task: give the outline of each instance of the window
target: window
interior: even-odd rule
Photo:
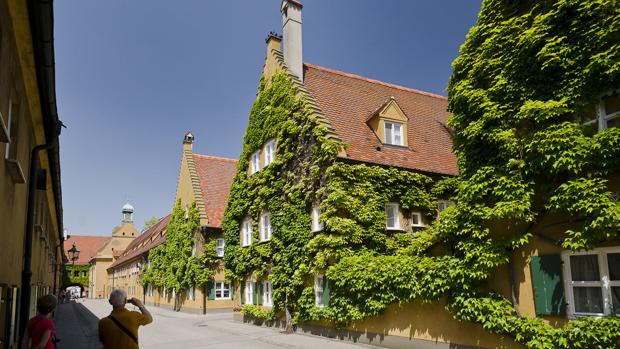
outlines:
[[[324,289],[324,276],[322,275],[317,275],[315,278],[314,282],[315,298],[315,305],[318,307],[324,307],[325,305],[323,301],[324,297],[324,293],[323,295]]]
[[[272,292],[272,286],[271,282],[267,281],[263,281],[263,305],[266,306],[271,306],[273,305]]]
[[[252,221],[249,219],[247,219],[243,221],[242,226],[242,233],[241,231],[242,239],[242,246],[247,246],[251,245],[252,239]]]
[[[399,205],[394,203],[390,203],[386,204],[386,228],[389,229],[400,229],[399,214]]]
[[[253,174],[259,171],[260,169],[260,153],[258,150],[251,155],[251,169],[250,174]]]
[[[86,277],[87,275],[86,276],[86,271],[82,271],[82,273],[81,271],[82,277]]]
[[[323,230],[324,226],[324,222],[320,222],[320,207],[317,206],[312,208],[312,231],[315,232]]]
[[[620,91],[616,91],[605,95],[604,94],[594,108],[594,112],[587,117],[588,121],[582,123],[582,126],[587,129],[592,129],[593,133],[600,132],[608,128],[620,126]]]
[[[192,257],[196,257],[197,249],[197,247],[195,241],[192,245]]]
[[[67,277],[70,278],[71,278],[71,273],[69,270],[67,273]]]
[[[569,316],[620,314],[620,247],[595,249],[590,251],[573,253],[569,251],[563,252],[565,290],[568,302],[568,308]]]
[[[245,304],[253,304],[254,296],[253,298],[254,292],[254,282],[246,282],[245,285],[244,294]],[[217,293],[216,291],[216,295],[217,297]]]
[[[438,213],[440,213],[446,209],[448,207],[454,205],[454,202],[446,200],[439,200],[438,203]]]
[[[415,227],[424,227],[425,225],[422,220],[422,214],[419,212],[412,212],[412,226]]]
[[[265,164],[264,165],[265,167],[272,163],[275,159],[275,141],[273,140],[268,142],[267,142],[264,147]]]
[[[223,282],[215,282],[215,298],[216,300],[221,299],[230,299],[230,285]]]
[[[79,275],[79,271],[74,271],[73,274],[74,277],[78,277]]]
[[[195,287],[191,286],[193,287],[188,288],[188,299],[192,301],[196,300],[195,299]]]
[[[148,284],[147,286],[146,295],[150,297],[151,295],[152,297],[153,287],[152,289],[152,284]]]
[[[264,213],[260,218],[260,241],[267,241],[271,239],[272,231],[271,223],[270,218],[270,214],[268,213]]]
[[[384,121],[385,131],[385,144],[397,145],[401,146],[405,144],[403,144],[403,128],[401,123],[392,122]]]
[[[216,253],[218,257],[223,257],[224,255],[225,240],[220,238],[216,240]]]

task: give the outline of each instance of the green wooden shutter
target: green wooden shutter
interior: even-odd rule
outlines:
[[[263,298],[262,296],[263,290],[263,286],[261,282],[258,282],[257,285],[257,303],[258,305],[262,305]]]
[[[257,283],[253,282],[253,291],[252,298],[253,296],[252,303],[253,304],[257,305]]]
[[[207,281],[207,286],[208,300],[215,300],[215,283],[211,281],[209,281],[208,283]]]
[[[330,295],[330,290],[331,282],[325,275],[323,278],[323,293],[322,302],[324,306],[328,306],[329,305]]]
[[[240,294],[241,304],[245,304],[245,294],[244,289],[245,291],[245,285],[244,283],[240,283]]]
[[[532,280],[535,302],[536,315],[565,315],[566,311],[566,302],[564,296],[564,292],[562,280],[562,263],[560,255],[542,255],[540,256],[532,256],[531,261],[531,268]]]

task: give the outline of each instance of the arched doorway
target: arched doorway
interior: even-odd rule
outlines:
[[[73,299],[85,297],[84,290],[85,292],[85,290],[84,286],[78,283],[74,283],[67,285],[63,288],[66,294],[67,299]]]

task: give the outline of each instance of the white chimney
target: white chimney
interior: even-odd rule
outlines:
[[[281,10],[283,22],[283,40],[284,60],[290,72],[296,76],[303,82],[303,66],[302,43],[302,25],[301,12],[303,5],[297,0],[282,0],[281,6]]]

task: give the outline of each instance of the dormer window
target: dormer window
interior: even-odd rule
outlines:
[[[385,131],[385,136],[384,143],[394,145],[403,146],[403,124],[390,121],[384,121]]]
[[[272,163],[275,159],[275,149],[276,143],[275,145],[275,140],[270,140],[272,141],[267,142],[264,147],[264,157],[265,162],[264,165],[265,167]]]
[[[253,174],[259,171],[260,169],[260,153],[258,150],[251,155],[250,163],[251,169],[250,173]]]

